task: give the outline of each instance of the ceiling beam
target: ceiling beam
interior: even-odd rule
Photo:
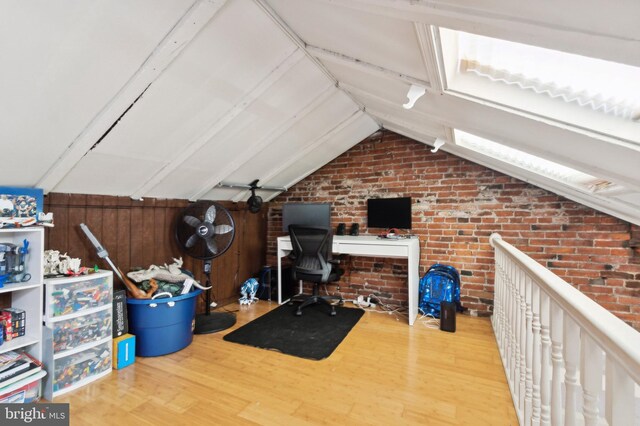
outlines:
[[[305,52],[308,57],[337,88],[338,86],[338,81],[334,75],[324,66],[325,65],[307,50],[307,45],[275,11],[266,1],[262,0],[253,0],[264,12],[281,30],[286,35],[292,40],[292,42]],[[362,105],[348,93],[344,92],[360,109],[364,110],[363,104]]]
[[[281,172],[297,162],[302,158],[325,142],[333,137],[341,131],[362,117],[367,115],[361,110],[356,110],[353,114],[343,120],[326,133],[307,144],[304,148],[297,150],[293,155],[289,155],[280,162],[278,166],[271,169],[268,174],[262,176],[261,181],[268,185],[269,180],[275,177]],[[289,188],[316,170],[325,164],[321,164],[312,170],[308,171],[285,185],[278,185]],[[233,201],[237,202],[243,199],[248,193],[248,191],[244,191],[234,197]]]
[[[325,49],[317,46],[307,45],[306,48],[309,53],[320,59],[324,59],[336,63],[344,65],[350,68],[365,71],[371,74],[380,75],[407,83],[424,87],[427,91],[431,91],[432,87],[431,83],[425,80],[411,76],[373,64],[336,52]]]
[[[549,29],[562,29],[567,31],[613,38],[621,40],[640,41],[640,31],[632,25],[633,20],[628,20],[617,27],[604,23],[596,25],[589,21],[589,16],[596,14],[607,16],[606,8],[609,4],[607,0],[593,1],[586,5],[582,0],[569,0],[555,7],[524,7],[517,3],[512,3],[507,0],[501,2],[493,0],[460,1],[436,0],[318,0],[324,2],[370,13],[381,14],[398,19],[414,21],[419,17],[421,21],[426,17],[442,16],[447,17],[462,17],[475,20],[506,22],[512,22],[516,25],[532,25]],[[640,8],[636,0],[621,0],[621,3],[614,13],[619,13],[623,10],[630,12],[640,12]],[[562,11],[572,6],[583,6],[583,13],[572,16],[565,16]],[[591,23],[588,27],[583,21]]]
[[[300,110],[296,111],[293,115],[274,129],[263,138],[250,143],[242,152],[234,156],[227,166],[220,170],[202,184],[198,190],[189,197],[190,201],[195,201],[199,199],[215,187],[222,181],[245,165],[249,161],[256,156],[271,143],[279,138],[291,128],[324,103],[333,95],[339,93],[336,87],[327,83],[327,87],[323,91]]]
[[[640,3],[635,0],[623,0],[612,9],[605,0],[586,2],[579,0],[562,1],[555,7],[540,7],[534,2],[529,5],[518,2],[488,0],[482,1],[379,0],[315,0],[335,6],[341,6],[362,12],[410,22],[418,22],[486,35],[563,51],[640,66],[640,27],[635,19],[627,18],[621,20],[619,16],[636,17],[640,14]],[[610,25],[615,21],[619,25]]]
[[[378,102],[392,110],[397,111],[400,116],[410,114],[405,109],[400,107],[387,99],[378,96],[349,84],[340,82],[340,85],[343,89],[348,91],[361,100],[366,106],[366,111],[378,119],[383,125],[385,128],[385,122],[390,122],[400,123],[408,128],[412,128],[416,131],[425,131],[425,129],[419,129],[414,125],[410,124],[406,121],[393,116],[386,112],[384,112],[366,100],[373,100]],[[419,121],[421,124],[428,123],[439,127],[438,131],[434,132],[436,135],[429,134],[429,136],[433,136],[434,139],[442,136],[442,127],[440,121],[429,119],[422,115]],[[434,130],[432,125],[429,130]]]
[[[233,120],[244,111],[258,98],[275,83],[279,80],[295,65],[305,57],[303,53],[300,49],[296,48],[286,59],[277,66],[264,78],[254,87],[248,91],[238,103],[229,110],[220,118],[216,117],[214,122],[211,126],[201,133],[193,140],[185,144],[173,160],[160,169],[140,187],[135,190],[131,195],[131,199],[139,199],[143,197],[152,189],[179,167],[213,138],[217,134],[222,130]]]
[[[141,66],[116,94],[98,113],[69,145],[62,155],[57,159],[52,167],[47,170],[37,183],[37,187],[43,188],[45,193],[52,191],[78,162],[82,159],[144,92],[182,52],[185,48],[222,8],[228,0],[201,0],[195,2],[161,41]]]
[[[446,86],[445,81],[445,75],[440,48],[441,44],[435,41],[437,31],[434,27],[418,22],[413,23],[423,63],[431,84],[433,92],[442,93]]]

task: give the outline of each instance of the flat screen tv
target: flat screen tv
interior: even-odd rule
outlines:
[[[283,231],[288,233],[288,228],[291,224],[307,226],[314,226],[330,228],[331,226],[331,203],[284,203],[282,210],[282,217]]]
[[[367,199],[367,228],[383,228],[387,229],[391,228],[410,229],[412,224],[411,205],[411,197],[404,197],[400,198],[389,198]]]

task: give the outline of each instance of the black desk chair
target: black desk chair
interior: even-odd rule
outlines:
[[[292,268],[293,279],[305,281],[314,283],[313,295],[297,295],[292,298],[292,302],[299,301],[303,302],[298,306],[296,315],[302,315],[302,308],[317,303],[324,303],[331,306],[331,315],[336,315],[335,306],[330,301],[338,301],[342,304],[342,298],[338,296],[323,296],[319,294],[319,284],[338,281],[343,271],[337,267],[337,262],[331,259],[332,240],[333,238],[331,230],[327,228],[290,225],[289,230],[294,261]]]

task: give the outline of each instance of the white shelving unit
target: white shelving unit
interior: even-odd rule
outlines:
[[[113,274],[109,271],[100,271],[86,276],[45,279],[44,324],[43,361],[48,373],[44,387],[44,397],[50,401],[55,397],[83,386],[110,373],[112,369],[112,294]]]
[[[22,309],[26,311],[25,336],[15,338],[10,341],[6,341],[0,347],[0,353],[23,348],[31,355],[39,360],[42,360],[42,323],[43,301],[42,297],[43,275],[44,229],[40,227],[33,226],[24,228],[0,229],[0,242],[22,246],[25,239],[30,243],[25,261],[25,269],[31,276],[29,281],[22,283],[6,283],[0,289],[0,294],[11,293],[11,306]]]
[[[0,346],[0,353],[23,349],[36,359],[42,360],[42,327],[43,300],[42,296],[43,278],[44,228],[33,226],[33,227],[0,229],[0,242],[14,244],[21,247],[25,238],[29,244],[28,252],[25,259],[25,272],[31,275],[29,281],[18,283],[6,283],[0,289],[0,294],[10,293],[11,301],[10,306],[25,310],[26,314],[25,335],[5,342]],[[41,380],[47,374],[44,369],[33,375],[12,384],[2,389],[2,394],[7,395],[25,386]],[[38,384],[38,394],[40,393]]]

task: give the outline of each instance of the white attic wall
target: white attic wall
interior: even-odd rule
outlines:
[[[2,66],[0,114],[0,136],[3,158],[28,158],[28,168],[23,161],[3,161],[1,176],[3,185],[33,186],[82,132],[86,126],[141,65],[176,21],[191,5],[191,0],[144,0],[122,3],[105,0],[90,2],[66,2],[62,4],[42,0],[26,2],[3,2],[0,6],[0,46]]]
[[[80,161],[77,173],[73,171],[56,187],[56,191],[129,195],[143,187],[159,173],[160,177],[140,195],[149,195],[148,191],[163,180],[163,174],[179,168],[181,174],[189,175],[192,171],[189,162],[178,161],[190,151],[196,151],[208,142],[207,132],[215,126],[252,90],[265,90],[260,84],[266,76],[292,55],[296,48],[271,22],[263,13],[250,2],[234,1],[228,3],[167,69],[101,144]],[[105,180],[113,169],[136,169],[140,171],[130,179]],[[83,168],[102,170],[103,175],[92,180],[80,179]],[[155,196],[173,196],[156,190]],[[297,61],[294,57],[291,64]]]

